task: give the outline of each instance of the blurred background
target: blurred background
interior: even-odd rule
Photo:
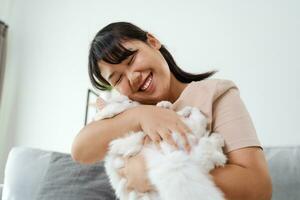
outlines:
[[[299,122],[300,72],[300,2],[296,0],[236,1],[203,1],[199,0],[181,1],[165,0],[139,1],[65,0],[0,0],[0,20],[8,26],[1,30],[1,43],[0,118],[0,183],[3,183],[3,172],[9,150],[14,146],[25,146],[70,153],[72,141],[84,124],[87,89],[92,87],[89,81],[87,67],[87,60],[89,45],[97,31],[111,22],[122,21],[131,22],[152,33],[161,41],[173,55],[179,66],[188,72],[199,73],[214,69],[220,70],[213,78],[231,79],[239,87],[241,96],[252,118],[259,138],[263,146],[287,146],[300,145],[300,133],[297,128]]]

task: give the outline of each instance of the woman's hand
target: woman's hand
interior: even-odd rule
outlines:
[[[171,136],[172,131],[176,132],[182,137],[187,151],[190,151],[190,146],[186,134],[190,133],[192,132],[188,126],[184,124],[181,118],[176,112],[172,110],[150,105],[142,105],[135,107],[135,115],[141,130],[142,130],[147,134],[144,139],[144,145],[153,142],[159,147],[159,143],[163,140],[172,145],[178,148],[178,146],[175,142]],[[126,185],[128,191],[135,190],[139,192],[147,192],[155,189],[151,184],[147,176],[148,173],[146,168],[146,164],[144,158],[140,152],[137,155],[125,158],[125,163],[123,168],[118,171],[119,175],[127,179],[127,183]]]
[[[129,191],[134,190],[143,193],[151,191],[155,190],[153,189],[155,188],[151,184],[147,176],[147,171],[145,162],[144,158],[141,153],[138,153],[137,155],[125,158],[125,166],[118,171],[119,175],[127,179],[126,189]],[[150,139],[146,136],[144,141],[146,143],[150,142]]]
[[[157,146],[162,139],[171,145],[172,145],[178,148],[178,146],[173,139],[171,135],[172,131],[178,133],[182,137],[184,142],[185,148],[189,153],[190,149],[190,145],[187,138],[186,134],[190,133],[192,132],[188,126],[184,123],[180,117],[174,110],[168,109],[163,108],[151,105],[142,105],[137,107],[138,122],[141,128],[150,138]]]

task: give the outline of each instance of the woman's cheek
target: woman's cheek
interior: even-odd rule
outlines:
[[[124,81],[122,81],[118,87],[117,88],[117,89],[120,93],[129,97],[130,96],[132,92],[131,93],[131,89],[129,85],[129,84]]]

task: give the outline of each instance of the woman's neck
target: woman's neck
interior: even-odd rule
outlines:
[[[171,72],[171,81],[170,86],[169,101],[172,103],[174,103],[179,97],[185,88],[187,87],[189,83],[183,83],[177,80],[173,74]]]

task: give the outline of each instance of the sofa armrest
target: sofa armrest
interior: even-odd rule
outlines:
[[[2,200],[2,194],[3,188],[3,184],[0,184],[0,200]]]

